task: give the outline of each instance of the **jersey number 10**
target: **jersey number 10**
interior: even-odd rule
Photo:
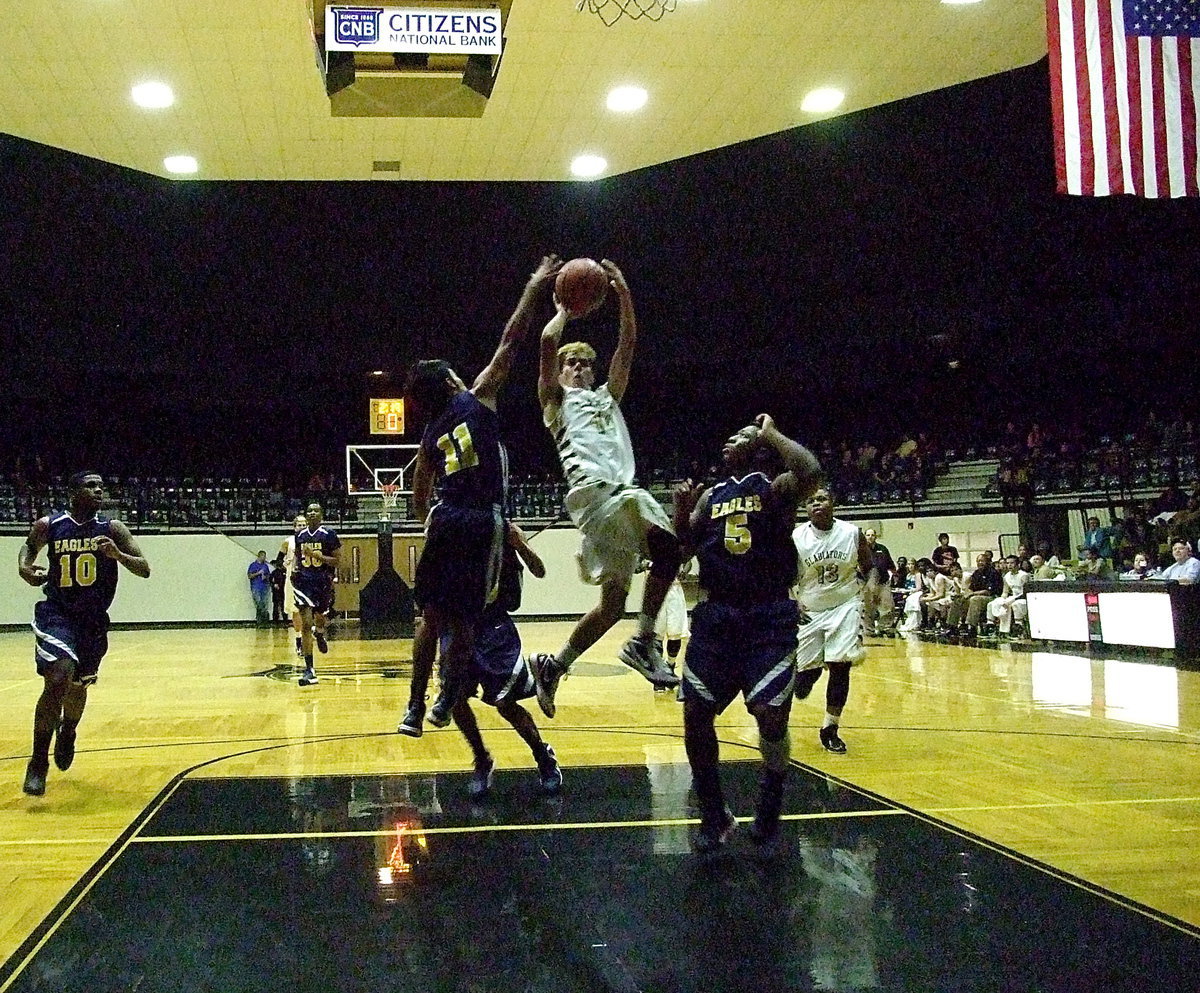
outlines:
[[[87,587],[94,583],[97,573],[95,556],[91,553],[84,553],[73,556],[69,554],[60,556],[59,569],[59,587],[64,589],[74,586]]]

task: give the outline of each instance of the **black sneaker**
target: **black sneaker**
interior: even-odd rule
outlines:
[[[777,850],[780,833],[779,828],[783,794],[783,776],[776,774],[764,773],[760,783],[760,788],[755,817],[749,830],[749,837],[762,855],[774,854]]]
[[[628,640],[619,653],[620,661],[641,674],[654,685],[666,688],[675,688],[679,683],[678,676],[668,667],[662,655],[660,642],[651,635],[638,635]]]
[[[545,745],[543,756],[537,760],[539,780],[542,788],[547,795],[556,795],[561,791],[563,782],[563,775],[553,748],[549,745]]]
[[[328,652],[328,644],[324,633],[320,631],[314,630],[313,637],[318,651],[324,654]]]
[[[438,728],[444,728],[450,724],[452,718],[453,700],[456,694],[449,692],[449,687],[444,685],[435,700],[430,709],[427,719],[430,724]]]
[[[530,657],[527,662],[535,681],[536,693],[539,706],[547,718],[553,718],[556,712],[555,695],[563,673],[554,654],[540,653]]]
[[[70,768],[75,755],[76,729],[65,730],[61,722],[55,734],[54,751],[54,760],[56,767],[60,770],[65,771]]]
[[[707,824],[702,821],[699,829],[693,840],[692,846],[695,854],[704,857],[712,856],[721,851],[735,834],[737,827],[737,822],[729,808],[724,807],[722,822],[717,825]]]
[[[655,684],[652,689],[656,692],[668,692],[673,688],[677,690],[680,685],[678,681],[675,687]],[[665,664],[673,677],[674,675],[678,680],[676,666],[673,661],[667,660]]]
[[[397,733],[412,737],[421,737],[423,733],[422,723],[425,715],[425,708],[423,703],[410,703],[403,718],[397,727]]]
[[[46,777],[48,770],[48,761],[43,765],[37,764],[32,758],[27,765],[23,786],[23,792],[32,796],[41,796],[45,794],[46,786]]]
[[[477,800],[485,796],[490,790],[492,783],[495,766],[494,759],[490,753],[485,753],[484,759],[475,761],[474,771],[468,786],[468,793],[471,798]]]
[[[315,685],[319,682],[314,670],[311,668],[306,668],[298,680],[298,686],[305,687]]]
[[[844,741],[839,737],[838,732],[839,727],[836,723],[829,726],[820,728],[819,735],[821,743],[825,749],[833,753],[839,754],[843,754],[847,752],[847,747]]]

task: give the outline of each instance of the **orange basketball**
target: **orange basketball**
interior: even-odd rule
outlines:
[[[565,263],[556,278],[554,293],[572,317],[582,317],[597,309],[604,301],[609,285],[609,276],[597,261],[589,258],[576,258]]]

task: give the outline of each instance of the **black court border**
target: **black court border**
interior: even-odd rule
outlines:
[[[288,741],[230,753],[205,760],[179,772],[156,794],[131,823],[81,876],[5,962],[0,963],[0,991],[23,971],[44,939],[48,937],[68,914],[72,906],[120,856],[140,831],[157,813],[184,780],[201,769],[234,758],[293,746],[299,742]],[[962,838],[1114,904],[1200,940],[1200,927],[1145,905],[1039,860],[853,783],[842,777],[792,758],[789,765],[810,775],[830,782],[949,834]],[[682,734],[629,728],[603,729],[579,728],[574,731],[661,737],[680,739]],[[381,736],[377,731],[364,734],[333,735],[302,743],[309,744]],[[718,738],[722,745],[757,750],[744,742]],[[627,764],[604,763],[589,768],[618,768]],[[336,777],[345,774],[327,774],[316,778]],[[259,778],[255,777],[218,777],[230,779]]]

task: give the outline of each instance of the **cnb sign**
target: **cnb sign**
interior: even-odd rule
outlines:
[[[501,13],[499,9],[452,10],[335,6],[326,7],[325,45],[326,51],[367,51],[392,53],[401,52],[443,54],[481,54],[500,55],[502,32]]]

